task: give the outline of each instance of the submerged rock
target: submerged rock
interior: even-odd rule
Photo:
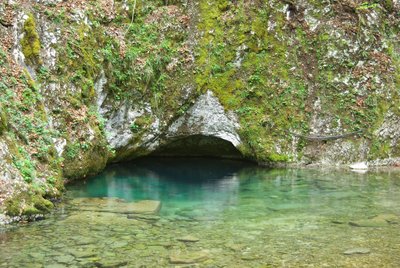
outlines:
[[[41,252],[31,252],[27,255],[37,261],[40,261],[44,259],[45,258],[45,254]]]
[[[71,202],[71,204],[79,206],[79,210],[84,211],[107,212],[113,213],[132,214],[156,214],[160,211],[161,207],[161,202],[156,200],[143,200],[136,202],[125,202],[124,200],[115,198],[79,198]]]
[[[381,214],[369,219],[368,219],[353,221],[349,222],[350,225],[358,227],[385,227],[389,225],[390,224],[396,224],[400,222],[400,216],[398,216],[394,214]]]
[[[340,220],[332,220],[331,222],[335,224],[344,224],[347,222]]]
[[[177,238],[178,241],[185,242],[198,242],[200,239],[196,237],[191,235],[188,235],[183,237]]]
[[[153,222],[160,220],[160,217],[155,215],[139,214],[128,214],[127,217],[129,219],[141,220]]]
[[[243,253],[241,257],[242,260],[249,261],[256,260],[261,258],[261,256],[251,253]]]
[[[120,248],[124,247],[128,245],[128,242],[124,241],[117,241],[113,243],[108,246],[113,249]]]
[[[56,259],[55,259],[58,263],[67,264],[72,263],[70,262],[74,261],[75,258],[71,255],[64,255],[56,257]]]
[[[191,264],[195,263],[202,262],[208,259],[208,254],[205,252],[193,252],[189,253],[182,253],[172,254],[170,257],[170,263],[173,264]]]
[[[344,255],[348,255],[361,254],[368,254],[370,253],[370,249],[366,248],[351,248],[353,249],[349,249],[343,252]]]
[[[391,224],[396,224],[400,223],[400,216],[393,214],[380,214],[375,217],[372,219],[379,220],[383,220]]]
[[[45,266],[48,268],[64,268],[68,267],[68,266],[61,264],[52,264]]]
[[[76,258],[86,258],[95,257],[97,255],[95,249],[91,248],[86,249],[78,248],[74,248],[67,251]]]
[[[348,223],[352,226],[359,227],[384,227],[388,226],[388,224],[385,220],[375,219],[366,219],[364,220],[352,221]]]
[[[127,265],[127,261],[113,260],[102,260],[101,262],[97,262],[95,267],[109,268],[113,268],[120,267],[126,265]]]
[[[143,200],[138,202],[132,203],[127,203],[126,208],[126,212],[124,213],[135,214],[135,213],[142,214],[155,214],[159,212],[161,208],[161,203],[160,201],[152,200]]]
[[[85,245],[94,244],[96,243],[96,239],[87,237],[73,237],[73,240],[75,240],[75,244],[80,246]]]
[[[241,251],[246,248],[246,245],[244,244],[237,244],[229,243],[225,245],[228,249],[235,251]]]
[[[102,197],[104,198],[75,198],[68,202],[72,205],[79,207],[80,210],[84,209],[85,210],[95,210],[100,208],[113,207],[114,207],[120,203],[125,203],[123,199],[107,197]]]

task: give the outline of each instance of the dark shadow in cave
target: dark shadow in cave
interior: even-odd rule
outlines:
[[[230,159],[244,159],[240,151],[230,142],[216,137],[200,135],[193,135],[189,136],[180,138],[176,138],[160,146],[156,151],[152,152],[149,156],[166,157],[212,157]]]

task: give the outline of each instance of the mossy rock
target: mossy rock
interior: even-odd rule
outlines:
[[[41,196],[37,196],[33,198],[34,209],[35,208],[40,212],[45,212],[43,213],[49,212],[52,208],[53,210],[54,206],[52,202],[48,200],[47,200]],[[24,211],[25,213],[25,210]]]
[[[105,143],[99,142],[94,141],[93,144],[96,144],[85,151],[80,150],[76,152],[76,157],[72,158],[65,158],[63,170],[63,177],[70,179],[74,179],[85,178],[83,177],[94,175],[104,169],[107,163],[110,153]]]
[[[44,214],[50,212],[50,210],[54,208],[54,206],[52,202],[42,197],[40,193],[35,193],[27,191],[27,192],[18,193],[5,201],[6,214],[10,216],[19,216],[23,215],[30,216],[38,214]]]
[[[39,215],[37,214],[42,214],[40,210],[35,207],[30,206],[28,207],[27,207],[23,210],[22,215],[28,216]]]
[[[0,105],[0,135],[2,135],[7,129],[7,116],[5,112]]]
[[[289,160],[287,155],[272,153],[267,156],[267,160],[271,162],[288,162],[288,160]]]
[[[17,216],[22,214],[21,202],[19,199],[15,198],[10,198],[4,202],[6,210],[5,208],[5,210],[7,215],[12,216]]]
[[[41,44],[40,42],[39,35],[36,29],[36,27],[35,18],[30,14],[26,20],[23,27],[24,36],[20,42],[20,43],[22,47],[22,51],[28,63],[33,65],[37,64],[41,64],[40,55]]]

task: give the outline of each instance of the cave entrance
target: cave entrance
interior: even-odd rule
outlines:
[[[157,150],[150,154],[150,156],[173,157],[212,157],[232,159],[244,159],[240,151],[230,142],[220,138],[211,136],[199,135],[193,135],[180,138],[176,138],[160,146]]]

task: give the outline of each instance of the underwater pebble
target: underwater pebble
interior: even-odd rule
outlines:
[[[347,255],[362,254],[368,254],[370,253],[370,249],[366,248],[351,248],[353,249],[349,249],[343,252],[343,254]]]
[[[173,264],[194,264],[192,263],[202,262],[208,259],[208,254],[204,252],[193,252],[189,253],[182,253],[174,254],[170,256],[170,263]]]
[[[183,237],[177,238],[178,241],[185,242],[198,242],[200,239],[196,237],[191,235],[188,235]]]
[[[63,256],[59,256],[55,258],[56,261],[63,264],[68,264],[72,262],[73,260],[74,262],[74,257],[71,255],[61,255]]]

